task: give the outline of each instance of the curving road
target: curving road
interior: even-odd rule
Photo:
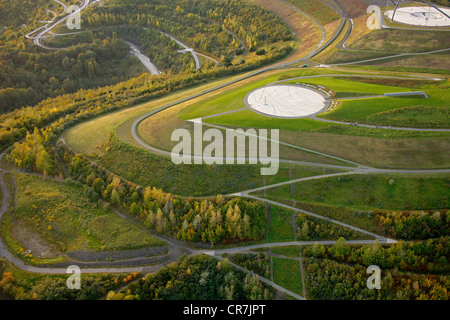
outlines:
[[[160,75],[162,72],[158,69],[146,55],[142,53],[136,45],[128,41],[123,40],[129,46],[131,50],[130,52],[132,55],[137,57],[146,68],[152,75]]]
[[[169,157],[172,155],[171,152],[151,146],[141,139],[137,131],[137,129],[140,123],[150,117],[160,112],[187,101],[191,100],[208,93],[213,92],[219,89],[247,78],[246,76],[191,96],[160,107],[145,114],[134,121],[131,126],[131,135],[134,141],[141,147],[147,150]],[[381,170],[383,169],[370,168],[362,164],[338,157],[298,146],[279,141],[280,145],[282,145],[299,150],[319,155],[363,168],[374,170]],[[439,132],[445,132],[450,131],[450,129],[436,129],[414,128],[389,127],[385,126],[366,125],[358,124],[358,126],[362,126],[372,128],[391,130],[420,131]],[[326,77],[360,77],[363,75],[347,74],[332,74],[328,75],[318,75],[292,78],[279,81],[269,84],[272,85],[291,81],[308,79]],[[408,77],[380,76],[372,75],[370,77],[378,78],[411,80],[412,79],[421,79],[430,80],[430,77],[422,77],[418,76]],[[310,117],[315,120],[343,125],[354,125],[352,122],[343,122],[314,117]],[[224,130],[228,130],[229,128],[222,126],[207,123],[203,123],[204,125]],[[306,162],[299,162],[288,160],[280,160],[280,162],[304,164]],[[187,158],[200,158],[200,156],[192,155],[186,155]],[[432,78],[431,80],[437,81],[441,81],[441,79]],[[205,117],[210,118],[220,115],[220,114]],[[192,121],[202,122],[202,119],[197,119]],[[227,112],[228,113],[240,111],[244,109]],[[327,165],[323,165],[331,168],[336,166]],[[427,172],[433,172],[432,170]]]
[[[252,190],[248,190],[231,196],[242,196],[270,203],[278,206],[282,206],[295,211],[299,211],[318,218],[327,220],[340,225],[371,236],[384,243],[395,243],[395,240],[380,236],[364,230],[290,206],[251,195],[249,193],[281,185],[290,184],[307,179],[319,179],[339,175],[362,174],[380,172],[443,172],[448,173],[450,170],[387,170],[372,168],[343,159],[291,145],[293,147],[309,151],[343,161],[358,166],[357,168],[339,167],[348,172],[329,175],[299,179]],[[311,17],[285,1],[279,0],[280,2],[292,7],[301,13],[307,16],[321,27],[323,37],[318,46],[304,58],[274,65],[254,72],[206,91],[161,107],[135,120],[132,125],[131,132],[133,139],[144,148],[163,154],[168,152],[146,145],[137,135],[137,127],[140,122],[158,112],[224,87],[267,71],[282,67],[286,67],[308,59],[316,53],[325,40],[324,28]],[[222,259],[218,254],[243,251],[261,247],[273,247],[291,245],[301,246],[314,244],[315,243],[298,241],[283,243],[272,243],[221,250],[213,252],[204,250],[193,250],[187,247],[182,243],[167,237],[161,237],[177,250],[188,250],[190,254],[207,254]],[[66,268],[40,268],[28,265],[9,252],[1,240],[0,247],[0,256],[5,257],[21,269],[32,272],[43,273],[66,273]],[[118,268],[90,268],[82,269],[85,273],[138,271],[143,272],[153,272],[162,266],[140,266],[142,267]],[[39,32],[33,39],[34,44],[51,50],[41,43],[41,39],[57,25],[68,19],[72,15],[68,15],[54,23],[39,28],[28,35]],[[0,185],[2,192],[2,204],[0,208],[0,219],[8,209],[8,205],[11,199],[11,195],[7,189],[3,176],[6,171],[0,168]],[[287,290],[266,279],[260,277],[260,280],[287,294],[301,300],[305,298]],[[349,244],[370,244],[376,241],[348,241]],[[201,66],[199,59],[195,57],[195,52],[190,51],[196,61],[196,69]],[[90,4],[90,0],[85,0],[80,11],[86,8]],[[320,241],[317,243],[328,244],[334,244],[334,241]],[[128,217],[115,210],[117,214],[128,221]],[[340,167],[316,163],[315,166]],[[0,160],[6,154],[7,150],[0,154]],[[172,38],[186,49],[190,48]],[[249,271],[235,265],[235,267],[245,272]],[[329,46],[332,42],[325,44],[322,48]],[[374,60],[370,59],[355,63],[359,63]]]
[[[200,69],[202,65],[200,60],[197,54],[193,49],[189,47],[185,44],[179,40],[168,34],[163,32],[160,32],[171,39],[185,49],[181,51],[188,52],[193,56],[196,66],[196,70],[198,70]]]
[[[83,4],[81,5],[79,9],[65,16],[57,21],[53,23],[49,23],[48,25],[44,26],[44,29],[37,34],[33,39],[33,43],[36,45],[49,50],[60,50],[57,48],[52,48],[47,46],[42,43],[42,38],[54,28],[75,15],[80,13],[89,6],[90,2],[90,0],[83,0]],[[93,2],[92,1],[93,4],[101,0],[97,0]]]

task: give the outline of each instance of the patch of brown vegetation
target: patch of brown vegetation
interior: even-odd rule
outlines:
[[[378,61],[377,65],[381,66],[394,67],[422,68],[437,69],[446,70],[450,70],[450,56],[444,53],[442,54],[434,54],[413,56],[407,57],[403,57],[400,59],[391,59],[383,61]]]
[[[341,5],[345,8],[351,19],[352,18],[356,18],[362,15],[365,15],[368,7],[368,4],[362,0],[338,0]]]
[[[439,137],[415,139],[401,138],[381,138],[341,135],[328,133],[297,133],[291,132],[290,135],[285,135],[281,132],[283,136],[283,142],[292,143],[296,143],[296,141],[302,141],[301,146],[319,151],[328,154],[340,157],[371,166],[381,168],[438,168],[446,167],[448,163],[450,144],[448,137]]]

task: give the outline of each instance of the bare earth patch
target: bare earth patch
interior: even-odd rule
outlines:
[[[44,240],[41,236],[36,233],[19,221],[11,226],[11,234],[13,238],[21,244],[25,251],[27,250],[31,250],[31,254],[35,257],[40,258],[52,258],[56,257],[61,254],[55,247]]]

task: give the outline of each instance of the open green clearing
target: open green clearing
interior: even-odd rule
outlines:
[[[261,176],[261,165],[184,165],[175,165],[169,157],[158,156],[124,143],[115,139],[111,143],[107,151],[100,160],[100,164],[109,170],[139,185],[156,187],[173,194],[184,196],[199,196],[223,194],[230,194],[290,180],[290,172],[293,179],[337,172],[333,169],[303,166],[280,163],[280,168],[278,174],[271,176]]]
[[[302,281],[299,261],[296,260],[279,258],[273,257],[273,281],[277,284],[297,294],[302,295]]]
[[[270,215],[270,220],[268,240],[269,243],[278,242],[283,242],[294,241],[294,232],[293,227],[291,222],[293,211],[276,206],[271,206]]]
[[[99,201],[90,199],[91,192],[85,187],[73,182],[57,182],[27,175],[15,175],[18,189],[17,202],[17,208],[9,220],[9,224],[3,229],[7,231],[6,237],[17,252],[22,253],[31,247],[36,247],[32,251],[33,256],[44,258],[48,256],[56,256],[60,253],[77,250],[100,251],[134,249],[145,247],[163,246],[165,243],[152,237],[144,232],[136,228],[112,212],[108,206]],[[41,253],[47,251],[47,255]]]
[[[414,127],[419,128],[423,127],[448,128],[450,115],[450,108],[439,108],[418,106],[416,107],[406,107],[371,115],[367,118],[368,122],[377,123],[388,123],[394,126],[401,126],[405,125],[409,127]]]
[[[394,71],[414,72],[435,74],[448,75],[450,68],[450,55],[445,52],[436,52],[438,53],[404,56],[385,59],[363,63],[364,67],[371,68],[376,65],[376,68],[384,68],[390,71]]]
[[[418,128],[422,127],[429,128],[447,128],[449,123],[448,119],[450,115],[450,104],[444,107],[436,108],[437,104],[433,99],[402,98],[398,97],[393,98],[389,97],[365,99],[352,100],[344,102],[341,106],[323,116],[323,118],[341,121],[352,121],[367,124],[374,124],[388,126],[396,125],[401,127],[414,126]],[[396,116],[392,121],[390,117],[392,115]],[[405,112],[405,110],[412,109],[412,112]],[[422,118],[423,114],[428,116]],[[414,113],[415,117],[411,118]]]
[[[305,181],[294,184],[294,197],[297,202],[333,206],[339,208],[343,207],[358,210],[386,209],[391,210],[428,210],[449,208],[449,190],[450,178],[448,174],[435,175],[405,174],[374,174],[372,175],[358,175],[324,178],[326,179]],[[276,200],[292,200],[290,185],[276,188],[266,190],[267,197]],[[258,195],[264,195],[260,191]]]
[[[408,87],[400,87],[396,85],[402,84],[402,80],[398,79],[380,78],[371,78],[370,76],[362,77],[340,77],[337,75],[334,77],[325,77],[306,79],[287,81],[286,83],[292,84],[301,83],[317,85],[321,85],[327,88],[331,89],[337,93],[342,94],[348,93],[354,96],[359,93],[371,94],[373,95],[396,92],[403,92],[412,91],[412,89]],[[405,80],[405,83],[410,85],[413,84],[421,83],[421,81],[409,81]],[[395,81],[392,85],[387,85],[388,83]],[[370,80],[374,81],[372,84]]]

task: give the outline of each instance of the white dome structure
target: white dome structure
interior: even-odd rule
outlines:
[[[328,100],[324,94],[320,93],[316,90],[296,85],[272,85],[256,89],[246,96],[245,101],[248,108],[257,113],[272,117],[283,118],[301,118],[321,113],[325,110],[328,105]]]

